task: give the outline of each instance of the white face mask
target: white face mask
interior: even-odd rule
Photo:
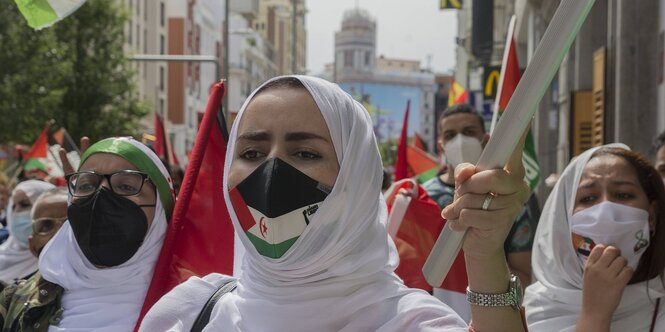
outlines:
[[[28,245],[28,238],[32,233],[32,219],[29,210],[17,213],[11,215],[11,220],[8,221],[9,229],[11,236],[24,245]]]
[[[465,162],[475,164],[478,160],[482,151],[482,146],[480,141],[475,138],[461,134],[457,134],[455,137],[444,145],[444,152],[447,164],[451,165],[454,169],[458,165]]]
[[[635,270],[643,253],[649,245],[649,213],[645,210],[606,201],[573,214],[571,221],[571,231],[573,235],[573,244],[583,265],[585,264],[590,252],[596,244],[611,245],[621,250],[621,255],[628,261],[627,265]]]

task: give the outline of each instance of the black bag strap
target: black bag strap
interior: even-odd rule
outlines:
[[[191,329],[191,332],[201,332],[209,322],[212,310],[217,302],[222,296],[235,290],[237,282],[235,279],[221,285],[213,294],[208,300],[197,317]]]

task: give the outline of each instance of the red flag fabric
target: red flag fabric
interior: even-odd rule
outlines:
[[[155,152],[159,158],[169,163],[169,167],[174,165],[179,166],[179,161],[176,156],[173,150],[172,146],[171,141],[166,135],[163,118],[159,114],[155,113],[155,119],[154,123],[156,140],[154,146]]]
[[[174,287],[191,276],[202,276],[215,272],[232,275],[233,271],[234,243],[234,231],[222,193],[223,173],[227,139],[224,119],[218,110],[224,94],[224,84],[220,82],[213,86],[192,152],[190,162],[186,170],[182,186],[175,205],[172,219],[170,223],[148,292],[136,326],[138,327],[144,315],[159,298]]]
[[[28,153],[23,156],[23,160],[28,160],[34,158],[47,158],[49,132],[51,124],[47,124],[33,144],[31,148]]]
[[[426,281],[422,272],[422,268],[445,224],[445,220],[441,216],[441,209],[419,184],[418,187],[418,197],[411,200],[394,240],[400,256],[400,263],[395,272],[402,278],[407,286],[432,292],[432,288]],[[460,252],[440,288],[464,294],[468,283],[463,253]],[[387,195],[386,199],[389,211],[391,209],[397,193],[401,188],[409,188],[410,184],[406,181],[395,186]]]
[[[510,36],[509,50],[501,91],[499,102],[499,111],[502,112],[506,109],[507,105],[517,86],[521,77],[521,74],[518,60],[514,36]]]
[[[410,100],[408,100],[404,117],[402,129],[398,147],[397,151],[397,155],[395,168],[394,173],[394,181],[398,181],[408,177],[407,147],[407,139],[408,119],[410,108]]]
[[[412,177],[435,168],[438,168],[439,164],[436,158],[432,156],[425,151],[419,148],[414,145],[409,144],[407,147],[406,157],[408,166],[408,177]]]
[[[423,140],[418,133],[414,133],[413,145],[418,148],[424,151],[426,150],[426,148]]]

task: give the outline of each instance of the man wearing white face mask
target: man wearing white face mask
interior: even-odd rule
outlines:
[[[453,201],[455,188],[455,166],[464,163],[476,164],[483,149],[489,138],[489,134],[485,130],[484,121],[478,112],[471,106],[467,104],[460,104],[449,108],[444,111],[438,121],[439,132],[438,145],[445,158],[445,166],[436,177],[424,183],[423,187],[427,192],[438,204],[442,208],[446,207]],[[532,195],[515,222],[505,242],[504,247],[511,272],[519,277],[525,287],[530,283],[531,275],[531,249],[538,219],[540,212],[534,195]],[[469,318],[469,308],[465,300],[458,304],[444,291],[440,289],[434,289],[434,295],[450,305],[464,318]]]

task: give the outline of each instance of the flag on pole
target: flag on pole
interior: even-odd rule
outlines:
[[[441,209],[438,205],[426,192],[422,187],[418,184],[418,197],[410,201],[395,237],[395,242],[400,258],[400,263],[395,271],[404,281],[407,286],[426,290],[432,292],[433,288],[427,283],[422,271],[423,266],[445,224],[445,220],[441,216]],[[460,303],[459,308],[452,308],[462,311],[469,306],[464,295],[468,282],[463,254],[459,253],[453,265],[451,271],[437,291],[442,291],[447,299],[451,299],[453,303]],[[385,193],[389,211],[391,211],[397,194],[401,188],[406,188],[410,185],[406,181],[396,184]]]
[[[62,127],[55,131],[49,138],[49,145],[58,145],[65,150],[68,154],[71,152],[75,152],[78,154],[79,151],[77,145],[64,127]]]
[[[15,0],[19,10],[27,21],[29,26],[36,30],[48,27],[70,15],[86,2],[86,0]]]
[[[417,148],[423,150],[423,151],[427,150],[425,144],[423,140],[417,132],[415,133],[414,134],[413,145]]]
[[[407,168],[407,177],[419,176],[421,174],[429,171],[433,169],[439,169],[439,164],[436,158],[425,151],[416,147],[416,146],[408,143],[406,152]]]
[[[49,122],[42,131],[38,137],[33,144],[30,150],[23,156],[23,160],[26,161],[30,159],[37,158],[47,158],[48,148],[48,139],[51,126],[51,122]]]
[[[222,193],[223,173],[228,135],[224,118],[220,110],[220,104],[224,94],[224,84],[220,82],[213,85],[208,102],[193,148],[190,161],[186,170],[183,183],[174,208],[173,216],[166,234],[163,245],[147,295],[136,326],[138,327],[144,315],[159,298],[178,284],[192,276],[202,276],[215,272],[232,275],[234,258],[234,231]]]
[[[506,108],[520,80],[521,75],[514,36],[514,31],[517,17],[513,15],[510,22],[504,52],[503,60],[497,93],[497,97],[495,101],[494,110],[490,129],[490,133],[492,133],[500,116]],[[534,140],[531,129],[529,130],[525,142],[522,159],[525,170],[525,178],[528,182],[532,190],[536,187],[539,182],[541,176],[536,153]]]
[[[448,107],[453,106],[459,104],[467,103],[469,96],[468,91],[460,84],[454,80],[452,80],[449,92],[448,99]]]
[[[167,137],[163,119],[160,115],[155,112],[155,119],[154,123],[155,139],[156,137],[154,148],[155,152],[159,158],[165,162],[170,166],[179,166],[179,161],[173,150],[171,139]]]
[[[404,117],[402,129],[397,151],[397,155],[395,168],[394,175],[394,181],[398,181],[408,177],[407,152],[408,118],[410,110],[410,100],[408,100]]]

